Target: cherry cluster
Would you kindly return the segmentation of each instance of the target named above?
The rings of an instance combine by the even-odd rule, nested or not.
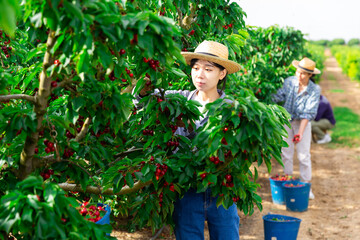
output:
[[[232,28],[233,26],[234,25],[230,23],[230,24],[222,26],[224,27],[222,28],[229,29],[227,28]]]
[[[232,200],[233,198],[233,202],[235,202],[235,203],[239,201],[241,199],[238,197],[233,197]]]
[[[44,180],[49,179],[51,176],[52,175],[54,174],[54,170],[50,169],[48,169],[40,173],[40,175],[43,179]]]
[[[146,136],[153,136],[154,135],[154,131],[152,130],[147,129],[143,130],[143,135]]]
[[[163,165],[159,163],[156,163],[156,167],[157,166],[155,173],[156,179],[157,180],[161,179],[159,178],[165,175],[167,171],[168,167],[166,164],[163,164]]]
[[[155,71],[157,71],[158,66],[159,68],[160,62],[158,60],[154,60],[149,58],[150,59],[148,59],[144,57],[143,60],[144,63],[148,63],[149,67],[153,69]]]
[[[172,130],[173,133],[175,133],[178,128],[178,127],[179,126],[175,125],[170,124],[169,126]]]
[[[74,155],[75,152],[71,149],[67,148],[64,149],[63,157],[65,158],[69,158]]]
[[[6,56],[6,58],[10,58],[11,54],[10,56],[9,51],[13,50],[12,49],[12,47],[11,46],[7,47],[8,46],[2,46],[1,49]]]
[[[84,202],[83,204],[82,202],[80,209],[79,208],[79,213],[83,216],[89,221],[93,222],[97,222],[98,221],[103,217],[101,213],[104,212],[105,214],[106,210],[101,206],[99,206],[89,205],[89,202]]]
[[[281,175],[277,174],[274,176],[270,178],[277,181],[286,181],[291,180],[294,178],[290,175],[285,174],[287,175]]]
[[[226,174],[225,177],[225,181],[227,182],[222,182],[222,185],[228,187],[232,188],[233,187],[234,187],[233,179],[231,175],[230,174]]]
[[[43,143],[44,143],[45,146],[46,144],[45,152],[47,153],[54,152],[55,150],[55,148],[54,143],[46,139],[45,139]]]
[[[220,163],[220,161],[219,157],[215,156],[212,156],[208,159],[216,165]]]
[[[179,146],[181,144],[177,141],[174,141],[170,140],[166,143],[167,147],[172,148],[170,147],[175,147],[175,148]]]

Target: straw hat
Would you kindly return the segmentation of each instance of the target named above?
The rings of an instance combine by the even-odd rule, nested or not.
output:
[[[315,74],[319,74],[322,72],[314,66],[316,66],[316,65],[314,61],[310,60],[311,59],[304,57],[300,62],[296,60],[292,61],[293,66],[297,68],[301,69],[309,73]]]
[[[222,66],[226,69],[227,69],[228,74],[234,73],[240,70],[240,65],[234,61],[228,60],[228,54],[229,56],[228,48],[224,45],[220,43],[212,41],[206,41],[206,40],[201,43],[197,47],[194,52],[181,52],[185,59],[187,64],[190,65],[192,59],[199,59],[208,61],[216,63]]]

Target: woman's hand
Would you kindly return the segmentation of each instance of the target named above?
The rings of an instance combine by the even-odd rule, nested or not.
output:
[[[300,142],[302,138],[302,134],[296,134],[295,136],[294,134],[293,140],[292,140],[295,144]]]

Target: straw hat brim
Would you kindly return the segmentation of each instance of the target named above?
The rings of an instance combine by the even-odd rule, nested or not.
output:
[[[190,52],[181,52],[185,59],[187,64],[190,65],[192,59],[199,59],[208,61],[216,63],[222,66],[226,69],[227,69],[228,74],[234,73],[240,70],[241,68],[241,66],[237,63],[233,61],[219,57],[205,54]]]
[[[320,74],[321,72],[320,70],[316,68],[312,71],[305,69],[300,67],[300,69],[306,72],[313,74]],[[295,68],[299,68],[299,62],[301,61],[294,60],[293,59],[292,64]]]

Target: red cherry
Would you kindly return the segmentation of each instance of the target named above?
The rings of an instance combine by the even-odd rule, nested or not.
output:
[[[194,35],[195,31],[196,30],[191,30],[189,34],[187,35],[191,36]]]
[[[125,49],[121,49],[120,52],[121,55],[124,55],[126,53]]]
[[[122,82],[127,82],[127,80],[126,79],[122,79]]]
[[[50,178],[50,174],[46,173],[43,175],[43,179],[46,180],[46,179]]]
[[[51,83],[51,87],[56,88],[58,84],[56,81],[52,81]]]
[[[226,132],[228,131],[228,128],[226,126],[223,131]]]
[[[144,63],[148,63],[149,60],[147,58],[143,57],[143,61]]]
[[[230,174],[226,174],[225,177],[226,181],[230,183],[231,181],[232,183],[232,176]]]
[[[55,60],[54,63],[56,65],[60,65],[62,63],[58,60]]]

